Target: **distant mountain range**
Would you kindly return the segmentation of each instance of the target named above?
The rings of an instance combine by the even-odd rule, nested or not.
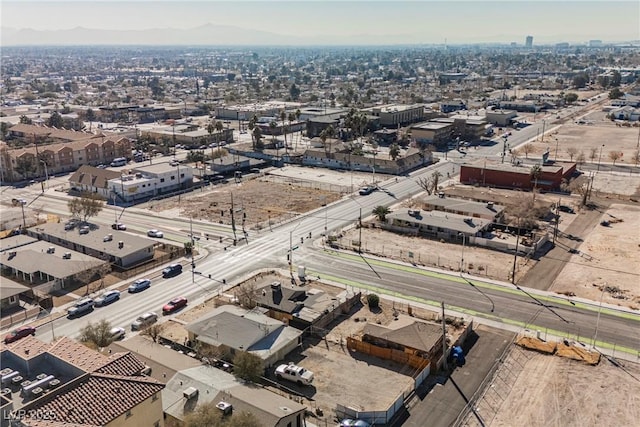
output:
[[[366,34],[346,37],[336,36],[299,37],[232,26],[207,24],[202,26],[188,29],[163,28],[139,30],[115,30],[93,29],[80,27],[64,30],[45,30],[19,29],[3,27],[1,31],[2,46],[57,45],[226,45],[374,45],[407,44],[407,35]]]
[[[244,46],[294,46],[367,45],[379,46],[384,45],[406,45],[433,44],[433,40],[442,37],[433,35],[401,34],[364,34],[345,36],[325,35],[301,37],[226,25],[208,24],[188,29],[163,28],[136,30],[108,30],[79,27],[65,30],[44,30],[20,29],[5,27],[0,28],[1,46],[85,45],[180,45],[231,46],[235,45]],[[505,44],[522,38],[503,34],[495,35],[487,35],[473,44]],[[571,40],[582,40],[583,43],[593,37],[576,35]],[[537,38],[538,43],[553,44],[552,38]],[[443,44],[443,38],[435,44]]]

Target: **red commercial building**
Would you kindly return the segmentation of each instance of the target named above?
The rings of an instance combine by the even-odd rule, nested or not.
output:
[[[460,175],[460,182],[464,184],[476,185],[527,190],[532,190],[536,184],[531,175],[531,165],[518,165],[506,164],[483,161],[478,161],[473,163],[462,165]],[[537,180],[537,188],[543,190],[559,190],[563,179],[568,181],[576,170],[576,163],[556,163],[552,165],[545,165],[541,166],[541,172]]]

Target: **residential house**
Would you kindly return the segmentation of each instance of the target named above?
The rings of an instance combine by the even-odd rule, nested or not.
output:
[[[200,366],[179,371],[168,382],[162,392],[162,401],[167,422],[181,424],[187,415],[193,411],[197,406],[213,402],[220,410],[223,415],[232,419],[235,415],[245,412],[251,413],[256,416],[264,427],[304,427],[306,406],[261,387],[244,383],[231,374],[211,366]]]
[[[24,294],[30,297],[34,296],[31,288],[30,288],[10,279],[10,278],[3,276],[0,282],[0,312],[4,313],[8,313],[20,306],[20,295]]]
[[[82,165],[77,171],[73,173],[69,179],[69,182],[72,188],[82,192],[96,193],[108,200],[112,194],[109,188],[108,183],[109,180],[118,178],[121,176],[121,172],[116,171],[104,168],[98,168],[88,165]]]
[[[248,310],[234,305],[225,305],[217,308],[186,326],[190,341],[210,348],[218,353],[225,354],[232,356],[239,351],[243,351],[253,354],[263,360],[264,366],[269,367],[277,361],[282,359],[297,346],[301,343],[302,332],[264,314],[261,309]]]
[[[618,108],[612,109],[609,114],[615,119],[618,120],[632,121],[636,121],[640,120],[640,108],[636,108],[628,105]]]
[[[162,427],[164,423],[162,396],[163,384],[156,380],[141,374],[145,366],[131,353],[118,353],[107,356],[65,337],[46,343],[31,336],[7,345],[0,343],[0,349],[4,388],[7,383],[12,385],[3,392],[2,411],[2,421],[10,420],[10,411],[21,411],[21,425],[67,427],[86,426],[126,427],[149,426]],[[48,414],[52,419],[43,419],[42,414]]]
[[[64,223],[46,223],[26,230],[29,236],[42,240],[100,259],[107,260],[118,267],[129,268],[147,261],[153,258],[156,241],[148,238],[103,227],[92,225],[86,234],[81,234],[78,228],[66,229]]]
[[[380,226],[392,230],[435,239],[456,240],[460,240],[459,236],[463,235],[469,237],[480,236],[491,228],[492,221],[480,218],[476,218],[440,211],[427,211],[423,212],[420,210],[409,209],[407,210],[400,210],[386,215],[386,222]]]
[[[491,202],[483,203],[475,201],[446,196],[443,192],[438,195],[432,195],[418,198],[418,202],[425,211],[441,211],[476,218],[486,219],[495,222],[502,222],[505,207]]]

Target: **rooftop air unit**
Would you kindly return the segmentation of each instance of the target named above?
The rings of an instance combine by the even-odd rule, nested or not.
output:
[[[189,387],[183,391],[183,397],[189,400],[197,396],[198,394],[198,389],[194,387]]]
[[[51,246],[52,247],[48,247],[47,252],[49,254],[53,254],[55,251],[55,247]]]
[[[65,252],[63,255],[63,259],[70,259],[71,257],[71,252]]]
[[[230,415],[233,409],[232,404],[228,403],[229,402],[220,401],[220,402],[216,404],[216,406],[223,414],[224,415]]]
[[[118,244],[118,248],[121,249],[124,247],[124,243],[123,241],[119,241]]]

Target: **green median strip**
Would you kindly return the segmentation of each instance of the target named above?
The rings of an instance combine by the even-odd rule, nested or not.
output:
[[[457,276],[451,274],[435,272],[412,266],[405,265],[377,259],[367,258],[367,263],[371,265],[375,265],[399,271],[403,271],[418,275],[440,279],[458,283],[470,283],[481,288],[493,290],[504,293],[515,295],[522,295],[522,291],[474,279],[470,279]],[[603,307],[601,308],[596,305],[586,304],[581,302],[569,301],[563,298],[545,295],[533,294],[537,300],[548,302],[569,307],[573,307],[591,311],[613,316],[629,320],[640,321],[640,315],[623,311],[619,311]],[[341,252],[326,250],[324,251],[330,255],[335,256],[349,260],[364,263],[360,255],[353,255]]]
[[[428,300],[420,297],[406,295],[383,288],[368,285],[358,282],[340,277],[323,274],[313,270],[307,270],[307,274],[311,276],[317,276],[327,280],[360,289],[363,289],[383,295],[387,295],[418,303],[435,307],[441,307],[441,301]],[[511,319],[503,318],[495,315],[477,311],[457,306],[446,304],[446,309],[472,316],[479,317],[503,323],[508,325],[530,330],[539,330],[551,335],[558,337],[566,337],[570,338],[574,336],[576,341],[589,341],[586,338],[569,334],[566,332],[542,327]],[[630,348],[600,341],[596,341],[595,345],[600,348],[612,349],[634,355],[638,353],[637,349]]]

